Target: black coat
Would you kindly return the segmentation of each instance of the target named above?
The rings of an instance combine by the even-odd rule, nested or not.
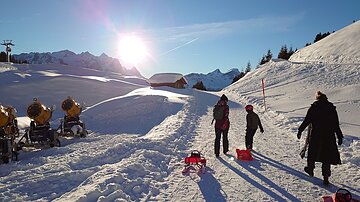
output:
[[[337,113],[336,108],[333,104],[326,99],[322,99],[314,102],[309,109],[303,122],[299,127],[299,131],[302,132],[311,122],[312,128],[308,152],[308,160],[318,162],[328,163],[334,165],[341,164],[340,155],[337,147],[335,135],[336,134],[338,138],[343,138],[343,135],[341,131],[339,126],[339,122]]]

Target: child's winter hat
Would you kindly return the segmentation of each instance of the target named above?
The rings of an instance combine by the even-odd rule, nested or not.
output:
[[[328,99],[326,95],[319,91],[317,91],[316,94],[316,100],[327,100]]]
[[[246,111],[252,111],[253,110],[253,106],[251,105],[246,105],[245,108]]]
[[[225,94],[223,94],[220,99],[221,100],[228,101],[227,95],[226,97]]]

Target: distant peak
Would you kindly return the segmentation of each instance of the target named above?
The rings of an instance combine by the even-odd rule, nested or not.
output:
[[[90,52],[86,51],[87,52],[83,52],[79,55],[92,56],[93,56]]]
[[[237,69],[239,68],[232,68],[228,70],[225,74],[232,74],[233,73],[238,74],[241,72]]]
[[[210,73],[220,73],[222,72],[218,69],[217,69],[212,72]]]
[[[110,57],[104,53],[103,53],[99,56],[102,57]]]

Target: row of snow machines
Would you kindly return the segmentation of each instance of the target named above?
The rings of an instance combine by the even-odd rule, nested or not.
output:
[[[57,129],[54,130],[50,125],[50,120],[55,107],[47,107],[40,102],[37,98],[34,98],[33,103],[28,106],[27,111],[27,115],[30,119],[30,126],[24,130],[19,130],[18,125],[15,108],[11,106],[4,106],[0,104],[0,164],[18,160],[19,151],[31,151],[35,149],[41,149],[53,147],[60,147],[61,145],[59,138],[60,136],[67,137],[86,137],[87,131],[84,124],[80,119],[80,115],[82,111],[82,106],[69,96],[61,103],[61,107],[65,114],[64,118],[60,120],[60,124]]]

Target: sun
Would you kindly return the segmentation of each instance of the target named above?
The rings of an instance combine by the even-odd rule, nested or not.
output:
[[[144,43],[141,38],[135,36],[129,35],[128,36],[124,36],[120,38],[118,46],[118,48],[120,60],[133,65],[139,64],[148,54],[148,52]]]

